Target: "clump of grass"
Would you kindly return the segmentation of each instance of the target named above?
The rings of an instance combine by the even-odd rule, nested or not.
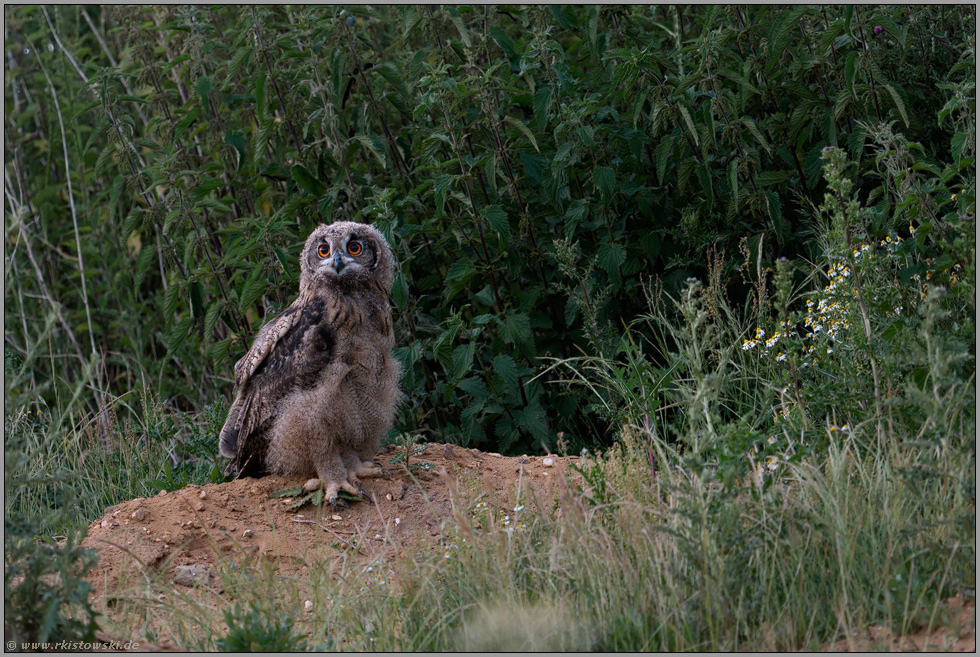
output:
[[[247,613],[237,606],[233,610],[225,612],[225,617],[229,630],[227,635],[215,642],[217,649],[226,652],[295,652],[307,650],[304,638],[295,634],[292,625],[293,619],[289,616],[275,617],[266,612],[253,603]]]
[[[25,651],[24,644],[66,640],[92,641],[98,628],[96,614],[89,599],[90,584],[83,579],[96,563],[96,558],[92,551],[81,547],[85,531],[69,530],[60,543],[54,539],[38,540],[38,532],[45,526],[66,524],[65,516],[71,513],[70,499],[57,510],[46,509],[43,515],[28,515],[23,510],[4,508],[4,633],[8,646],[12,644]],[[5,450],[4,495],[6,500],[56,480],[32,480],[23,476],[24,455]]]
[[[140,422],[118,421],[113,413],[107,413],[105,426],[97,426],[98,421],[70,416],[63,418],[38,402],[9,411],[5,424],[5,451],[20,462],[18,474],[33,483],[12,490],[5,500],[5,511],[42,519],[38,529],[42,536],[84,528],[110,505],[139,497],[149,497],[164,489],[173,491],[187,485],[221,481],[223,475],[213,448],[222,417],[218,406],[209,406],[203,415],[196,418],[170,410],[148,392],[143,392],[138,411],[132,413]],[[63,507],[70,499],[73,513],[52,514],[47,512]]]

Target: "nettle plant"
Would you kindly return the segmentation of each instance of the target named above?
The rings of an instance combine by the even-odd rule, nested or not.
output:
[[[859,202],[849,171],[855,170],[842,150],[827,146],[823,154],[828,190],[820,210],[826,222],[825,265],[810,272],[804,285],[825,282],[810,293],[794,290],[794,265],[785,259],[777,261],[774,281],[776,306],[773,322],[742,341],[742,350],[758,354],[763,370],[769,371],[779,398],[773,410],[773,426],[755,470],[760,474],[777,469],[781,459],[798,461],[805,452],[821,448],[839,432],[849,433],[863,422],[880,434],[886,405],[893,406],[909,379],[920,388],[926,385],[927,367],[921,357],[921,344],[930,340],[940,314],[949,321],[951,307],[957,316],[958,333],[966,336],[973,323],[963,313],[967,301],[973,302],[973,288],[963,279],[965,266],[956,260],[957,237],[950,242],[928,240],[929,229],[920,230],[905,212],[893,215],[908,227],[894,228],[881,220],[881,207],[870,207]],[[965,188],[944,198],[920,199],[938,208],[955,202],[958,196],[973,197]],[[959,204],[946,220],[971,219],[976,208]],[[960,234],[961,221],[952,221],[944,227],[952,236]],[[970,379],[971,358],[960,363],[965,381]],[[894,138],[889,125],[876,133]],[[937,181],[928,182],[935,190]],[[943,197],[949,192],[940,187]]]
[[[255,6],[8,7],[8,199],[9,283],[11,341],[27,354],[51,337],[51,353],[77,355],[54,369],[31,368],[38,387],[14,392],[54,403],[59,394],[99,414],[111,400],[149,381],[164,400],[183,411],[197,411],[229,393],[231,368],[258,330],[290,302],[297,288],[297,251],[317,223],[356,219],[378,225],[401,263],[392,292],[407,399],[397,429],[513,453],[555,443],[560,430],[576,447],[604,440],[615,430],[580,390],[535,379],[545,357],[615,356],[616,335],[647,308],[643,290],[652,276],[677,297],[689,276],[704,276],[708,246],[727,253],[721,283],[737,301],[749,293],[735,279],[737,245],[744,236],[766,264],[814,252],[810,206],[822,199],[821,156],[824,146],[840,147],[857,163],[856,192],[871,207],[882,203],[916,221],[917,235],[948,230],[932,216],[934,168],[970,159],[972,144],[969,33],[972,7],[584,6]],[[873,161],[865,157],[866,126],[892,124],[909,138],[880,141],[885,152]],[[72,390],[90,383],[101,392],[74,397]],[[44,298],[43,312],[25,300]]]

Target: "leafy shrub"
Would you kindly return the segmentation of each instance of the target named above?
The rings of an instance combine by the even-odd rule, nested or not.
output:
[[[855,191],[882,206],[882,216],[929,213],[920,175],[950,164],[946,142],[955,140],[953,164],[966,179],[971,152],[969,68],[973,7],[377,7],[129,7],[8,7],[13,75],[5,90],[10,138],[7,239],[19,245],[8,265],[15,303],[7,313],[14,343],[36,363],[44,335],[53,339],[49,368],[30,368],[48,402],[63,388],[94,380],[98,394],[68,397],[96,412],[145,378],[180,409],[197,409],[228,393],[230,368],[257,330],[296,294],[298,248],[315,223],[343,219],[372,222],[390,238],[401,264],[392,294],[407,398],[397,430],[426,432],[433,438],[518,453],[563,438],[581,447],[608,433],[609,422],[592,414],[584,392],[535,379],[540,357],[610,356],[620,327],[645,311],[644,280],[657,274],[675,297],[688,276],[705,276],[707,247],[723,254],[720,285],[740,303],[758,281],[735,281],[739,240],[769,268],[778,257],[815,256],[810,206],[822,200],[821,153],[826,145],[842,148],[856,164]],[[863,147],[879,127],[894,125],[906,133],[912,174],[878,193],[881,170],[900,166],[894,156],[867,158]],[[24,304],[25,294],[46,298],[45,315]]]

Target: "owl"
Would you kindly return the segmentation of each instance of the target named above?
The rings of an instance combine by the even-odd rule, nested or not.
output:
[[[273,320],[262,327],[249,351],[235,364],[234,400],[219,438],[219,453],[232,460],[226,472],[240,477],[272,474],[310,477],[303,486],[305,493],[321,489],[335,508],[346,504],[336,496],[341,490],[369,499],[358,479],[388,474],[374,460],[381,439],[391,428],[400,393],[400,366],[393,356],[394,334],[389,296],[396,262],[384,236],[372,226],[348,221],[319,226],[310,235],[302,252],[299,297]]]

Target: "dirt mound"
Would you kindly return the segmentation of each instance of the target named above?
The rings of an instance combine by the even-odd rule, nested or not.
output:
[[[554,500],[560,475],[569,473],[567,465],[577,457],[509,457],[443,444],[416,447],[405,468],[405,447],[388,446],[377,457],[392,473],[391,479],[365,480],[365,489],[373,494],[375,503],[352,502],[349,509],[334,509],[329,503],[288,511],[293,498],[269,498],[269,494],[303,484],[304,478],[268,477],[189,487],[150,498],[138,498],[106,509],[103,517],[92,524],[83,545],[99,550],[100,562],[90,577],[94,588],[92,601],[98,609],[122,587],[144,578],[188,585],[197,583],[218,586],[213,577],[218,565],[255,565],[273,561],[280,572],[300,572],[309,565],[353,554],[365,558],[415,549],[442,549],[443,531],[453,514],[453,500],[483,495],[487,504],[498,504],[504,513],[533,496],[545,503]]]

